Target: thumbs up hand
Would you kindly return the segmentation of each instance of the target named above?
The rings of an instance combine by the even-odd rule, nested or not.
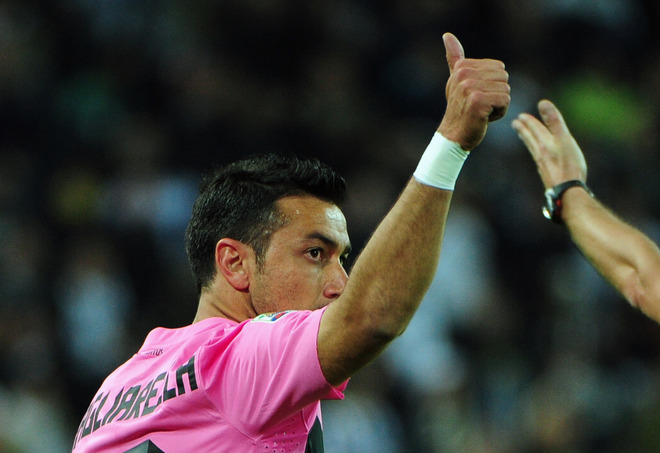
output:
[[[508,83],[508,74],[503,63],[497,60],[487,59],[466,59],[462,45],[452,33],[446,33],[443,37],[450,74],[446,87],[447,109],[438,130],[446,138],[460,144],[463,149],[469,151],[478,145],[485,135],[489,122],[502,118],[506,114],[510,101],[510,87]]]

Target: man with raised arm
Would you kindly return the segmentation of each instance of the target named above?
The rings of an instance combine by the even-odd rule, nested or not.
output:
[[[465,58],[461,44],[452,34],[445,34],[444,41],[450,73],[446,88],[447,110],[408,185],[356,260],[350,278],[342,265],[351,247],[341,206],[345,181],[319,161],[272,155],[249,158],[229,165],[208,176],[202,184],[186,234],[186,248],[200,295],[196,317],[191,325],[177,329],[153,329],[138,352],[103,382],[81,423],[72,448],[75,453],[90,452],[323,452],[320,400],[340,398],[350,376],[373,360],[389,343],[404,331],[434,276],[455,181],[469,152],[482,141],[489,122],[503,117],[511,100],[507,75],[502,61]]]

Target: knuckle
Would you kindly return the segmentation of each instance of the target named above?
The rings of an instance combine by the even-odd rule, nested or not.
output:
[[[469,79],[472,72],[473,71],[469,68],[464,66],[458,66],[458,63],[457,66],[454,68],[453,75],[455,78],[459,83]]]
[[[459,81],[459,86],[461,91],[464,95],[469,96],[473,96],[477,92],[478,84],[474,79],[470,78],[465,78]]]

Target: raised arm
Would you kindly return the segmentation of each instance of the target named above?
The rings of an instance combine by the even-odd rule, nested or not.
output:
[[[561,198],[561,219],[568,229],[573,241],[598,272],[626,298],[632,306],[637,307],[654,320],[660,322],[660,251],[655,243],[637,229],[622,220],[581,187],[577,186],[566,190]],[[587,167],[583,154],[567,127],[559,110],[549,101],[545,100],[538,103],[542,122],[528,114],[522,114],[513,121],[513,126],[532,155],[546,190],[569,180],[579,180],[586,183]]]
[[[428,172],[439,171],[440,179],[444,178],[443,157],[430,156],[426,150],[424,171],[418,170],[403,191],[398,200],[376,230],[356,262],[342,295],[328,307],[321,322],[318,339],[318,347],[322,370],[329,382],[337,385],[378,355],[390,341],[403,332],[419,305],[433,278],[439,257],[445,223],[452,195],[453,184],[434,184],[435,176],[425,177]],[[447,109],[438,130],[445,138],[460,145],[467,152],[478,145],[484,137],[488,122],[503,117],[510,102],[508,79],[503,63],[495,60],[466,59],[460,42],[452,34],[445,34],[444,41],[450,73],[446,88]],[[455,164],[450,156],[447,166],[455,170]]]

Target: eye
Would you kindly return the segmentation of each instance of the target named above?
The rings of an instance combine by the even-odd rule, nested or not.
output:
[[[324,253],[323,249],[319,248],[315,248],[308,250],[307,253],[310,258],[315,261],[321,261],[323,258]]]

